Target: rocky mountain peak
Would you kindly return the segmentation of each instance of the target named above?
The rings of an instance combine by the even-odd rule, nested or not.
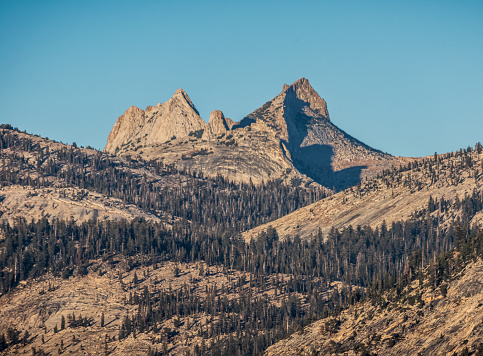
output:
[[[149,107],[144,111],[134,107],[129,108],[114,126],[105,149],[107,153],[137,155],[151,159],[159,159],[182,168],[208,171],[215,175],[221,172],[235,180],[259,180],[293,176],[307,177],[320,184],[332,188],[341,189],[354,184],[374,170],[368,166],[374,162],[390,160],[391,157],[371,148],[342,131],[330,121],[326,102],[317,93],[306,78],[302,78],[289,85],[285,84],[280,93],[237,123],[227,118],[218,110],[211,112],[208,124],[203,121],[185,90],[177,89],[172,97],[164,103]]]
[[[317,122],[326,122],[330,121],[326,103],[312,87],[306,78],[301,78],[290,85],[284,84],[281,93],[258,109],[246,117],[255,121],[261,121],[274,131],[277,137],[285,141],[293,140],[294,136],[297,136],[297,145],[299,145],[307,133],[307,125],[312,126]],[[310,119],[316,119],[315,121]]]
[[[197,110],[186,92],[181,89],[177,89],[171,98],[162,104],[160,103],[154,106],[148,106],[145,111],[133,106],[130,107],[123,115],[119,117],[110,134],[105,149],[106,152],[113,153],[127,151],[143,146],[160,144],[169,141],[173,139],[187,136],[193,132],[203,132],[208,125],[201,118]]]
[[[286,108],[299,111],[300,110],[304,112],[307,116],[322,116],[327,119],[329,118],[326,101],[319,96],[319,94],[315,91],[306,78],[301,78],[289,86],[285,84],[281,94],[285,96],[284,101],[284,105]]]
[[[199,117],[199,113],[194,105],[186,92],[182,89],[177,89],[171,98],[167,103],[168,103],[169,101],[170,105],[175,105],[186,106],[193,110]]]
[[[130,106],[124,113],[124,114],[119,117],[109,135],[105,149],[106,152],[114,153],[116,149],[121,142],[125,142],[127,139],[131,137],[143,127],[145,123],[146,119],[145,111],[135,106]]]

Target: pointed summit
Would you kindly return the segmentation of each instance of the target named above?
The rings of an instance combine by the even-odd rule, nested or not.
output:
[[[177,96],[181,96],[185,97],[189,96],[187,94],[182,88],[178,88],[177,90],[176,88],[174,95],[173,93],[173,97]]]
[[[192,109],[199,117],[199,113],[194,105],[186,92],[182,89],[177,89],[171,98],[168,102],[172,105],[175,103],[181,105],[185,105]]]
[[[301,78],[290,85],[284,84],[281,93],[258,109],[246,117],[255,121],[262,121],[270,128],[274,131],[278,138],[289,141],[289,126],[298,127],[305,124],[308,120],[313,119],[324,121],[330,121],[326,103],[312,87],[307,79]]]
[[[329,120],[329,116],[326,103],[312,87],[307,78],[301,78],[289,86],[284,84],[282,94],[285,94],[284,104],[287,106],[294,106],[298,110],[302,109],[306,115],[313,117],[320,115]],[[301,108],[307,106],[308,103],[308,108]]]
[[[312,91],[313,90],[307,78],[302,77],[293,83],[289,86],[284,84],[287,88],[289,87],[300,88],[304,87],[308,89],[309,87]]]
[[[185,91],[181,89],[177,89],[171,98],[163,104],[158,104],[155,106],[148,106],[146,111],[131,106],[123,115],[119,117],[110,134],[104,151],[111,153],[134,150],[138,147],[160,144],[176,138],[186,137],[191,133],[205,130],[207,125],[201,118],[197,110],[189,97]]]

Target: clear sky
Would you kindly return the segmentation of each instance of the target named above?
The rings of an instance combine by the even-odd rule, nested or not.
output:
[[[103,148],[115,120],[131,105],[143,108],[169,99],[177,88],[184,88],[205,120],[212,110],[219,109],[236,122],[279,93],[284,83],[290,84],[301,77],[307,77],[314,88],[327,102],[332,121],[343,130],[373,147],[394,155],[419,156],[456,150],[483,140],[483,1],[212,1],[0,1],[0,121],[59,141]]]

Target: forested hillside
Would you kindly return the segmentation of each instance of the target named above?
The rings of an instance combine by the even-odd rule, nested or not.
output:
[[[411,160],[405,164],[384,170],[374,179],[361,182],[356,185],[269,223],[257,227],[244,233],[244,239],[251,239],[270,225],[276,228],[281,238],[297,235],[304,238],[314,235],[321,229],[326,235],[333,227],[338,228],[361,226],[379,227],[385,222],[389,225],[396,221],[410,219],[414,212],[425,208],[428,204],[432,206],[430,213],[434,215],[439,213],[441,219],[448,223],[459,214],[459,202],[476,191],[480,191],[483,184],[483,150],[480,143],[458,151]],[[455,201],[456,210],[446,201]]]
[[[435,255],[425,269],[420,249],[411,255],[404,274],[390,283],[380,280],[367,290],[367,298],[363,301],[356,303],[337,315],[317,321],[300,331],[270,347],[265,354],[270,355],[333,355],[337,354],[352,355],[483,355],[483,286],[482,282],[483,264],[483,232],[472,230],[469,236],[458,229],[456,247],[450,251]]]
[[[236,233],[280,217],[326,196],[326,190],[313,187],[307,188],[294,181],[290,184],[284,184],[281,180],[269,181],[262,185],[233,183],[219,176],[215,178],[208,178],[199,173],[177,170],[171,166],[166,166],[160,161],[147,162],[121,158],[93,150],[53,142],[7,128],[2,128],[0,134],[1,159],[0,184],[4,186],[16,185],[21,186],[60,188],[73,187],[98,193],[107,197],[120,199],[127,204],[134,204],[146,212],[163,217],[187,220],[204,233],[213,234],[215,229],[219,232]],[[82,200],[84,194],[79,194],[75,199]]]
[[[207,178],[198,173],[182,172],[158,162],[145,162],[119,158],[96,151],[53,142],[3,127],[0,137],[2,164],[0,175],[2,187],[22,186],[57,189],[75,188],[121,200],[159,218],[150,220],[133,216],[128,219],[90,219],[85,221],[46,216],[28,221],[19,216],[12,221],[4,220],[0,228],[0,347],[5,353],[29,351],[35,354],[74,352],[115,354],[246,355],[259,354],[275,343],[320,318],[335,318],[361,301],[380,303],[382,293],[393,293],[398,299],[415,278],[431,278],[425,268],[435,261],[442,261],[435,273],[435,289],[467,262],[480,256],[481,236],[478,223],[483,207],[483,194],[479,188],[461,197],[432,198],[406,218],[379,226],[348,226],[317,232],[302,240],[297,234],[280,239],[276,229],[268,227],[247,242],[240,232],[280,217],[326,196],[322,190],[272,180],[260,185],[231,183],[222,178]],[[364,196],[369,188],[377,189],[381,181],[390,187],[408,172],[440,167],[431,184],[448,184],[442,170],[443,155],[397,170],[387,171],[375,181],[346,191],[347,196]],[[472,172],[474,181],[480,180],[480,145],[447,156]],[[459,258],[454,264],[445,253],[456,247]],[[417,180],[405,179],[408,190],[418,189]],[[450,166],[451,178],[459,167]]]

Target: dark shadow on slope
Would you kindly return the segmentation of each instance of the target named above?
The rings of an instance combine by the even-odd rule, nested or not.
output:
[[[255,119],[247,117],[244,117],[241,121],[234,124],[231,129],[234,130],[241,128],[248,127],[246,126],[251,126],[252,123],[255,123]]]
[[[291,104],[286,106],[290,111],[287,110],[284,116],[287,126],[288,138],[288,142],[283,142],[289,151],[295,168],[301,173],[306,175],[318,183],[329,188],[334,188],[339,191],[355,185],[361,181],[361,174],[363,169],[368,168],[365,166],[356,166],[338,171],[334,171],[331,164],[334,155],[333,148],[328,145],[315,144],[307,146],[300,146],[308,134],[307,127],[310,121],[314,119],[304,115],[304,108],[310,104],[297,98],[295,93],[287,92],[286,100]],[[322,117],[316,120],[324,120]]]
[[[298,148],[291,153],[293,160],[293,164],[298,171],[306,175],[318,183],[329,188],[334,188],[339,191],[358,184],[361,180],[361,174],[363,169],[367,168],[367,166],[357,166],[351,167],[338,171],[334,171],[331,165],[333,154],[332,146],[315,144]]]
[[[336,183],[334,186],[337,191],[343,190],[356,185],[361,181],[362,177],[361,178],[362,171],[368,167],[366,166],[354,166],[338,171],[334,172],[333,178]]]

